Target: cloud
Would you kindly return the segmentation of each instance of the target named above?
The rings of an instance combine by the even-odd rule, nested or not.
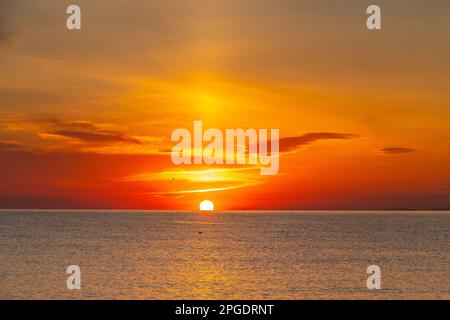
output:
[[[215,192],[224,191],[234,190],[253,186],[256,185],[253,183],[240,183],[236,185],[229,185],[221,187],[212,188],[198,189],[186,190],[170,191],[154,192],[150,192],[147,194],[158,197],[159,196],[178,196],[186,194],[201,193]]]
[[[320,140],[344,140],[353,139],[359,137],[358,135],[352,134],[339,133],[327,132],[317,132],[313,133],[307,133],[303,135],[294,137],[280,138],[280,152],[289,152],[294,151],[300,147],[306,145],[313,143]]]
[[[87,121],[61,121],[57,119],[52,118],[39,121],[45,126],[49,127],[50,131],[43,133],[55,136],[58,136],[75,139],[86,143],[107,144],[123,143],[134,144],[141,144],[140,140],[118,130],[114,130],[108,129]]]
[[[94,123],[89,121],[71,120],[61,120],[53,117],[34,119],[28,119],[20,114],[6,114],[0,121],[0,142],[2,133],[7,137],[16,137],[11,140],[11,138],[3,138],[3,141],[16,141],[25,145],[32,145],[34,148],[27,148],[28,151],[51,152],[73,152],[111,154],[160,154],[159,150],[165,142],[158,137],[141,135],[137,136],[131,134],[123,131],[116,125],[107,123]],[[11,149],[18,150],[18,144],[10,144],[4,145],[1,150]]]
[[[212,169],[190,170],[170,170],[159,172],[142,173],[128,177],[124,180],[129,181],[170,181],[201,182],[199,183],[208,182],[215,182],[253,180],[256,172],[256,177],[259,177],[259,172],[260,168],[256,166],[251,167],[237,168],[218,168]],[[248,178],[252,176],[252,180]]]
[[[307,133],[300,136],[280,138],[279,141],[279,153],[295,152],[299,147],[310,144],[316,142],[320,140],[345,140],[357,138],[359,137],[359,135],[353,134],[344,133],[324,132],[315,132],[311,133]],[[161,149],[160,152],[163,153],[172,151],[168,149]],[[250,148],[246,145],[246,153],[248,156]],[[267,141],[268,145],[271,146],[271,141]],[[193,152],[193,149],[190,150]]]
[[[120,132],[109,132],[105,131],[89,132],[84,131],[62,130],[57,131],[49,133],[57,136],[61,136],[80,140],[85,142],[102,143],[122,143],[141,144],[141,142],[137,139],[127,135]]]
[[[46,139],[62,139],[66,138],[73,139],[86,143],[92,143],[98,145],[106,145],[118,143],[123,143],[140,145],[142,142],[138,139],[119,130],[115,130],[111,129],[111,125],[101,125],[86,121],[66,121],[55,118],[48,118],[28,120],[19,118],[11,119],[6,123],[6,128],[12,131],[27,131],[38,132],[39,137]]]
[[[181,196],[186,194],[214,192],[232,190],[255,186],[261,184],[262,182],[258,167],[247,167],[243,168],[227,168],[180,170],[166,170],[158,172],[141,173],[124,178],[123,181],[133,182],[139,182],[154,183],[158,184],[159,189],[169,189],[167,190],[161,190],[148,193],[150,195],[157,197],[168,197]]]
[[[62,120],[55,118],[43,118],[34,120],[24,121],[36,125],[37,127],[45,129],[49,131],[66,130],[70,130],[79,131],[77,130],[90,131],[88,130],[94,131],[98,130],[99,126],[91,122],[78,120],[76,121],[68,121]]]
[[[0,141],[0,152],[13,152],[28,151],[29,149],[25,146],[24,145],[14,141]]]
[[[411,148],[407,147],[385,147],[387,148],[382,148],[380,151],[385,154],[401,154],[412,153],[416,152],[416,149]]]

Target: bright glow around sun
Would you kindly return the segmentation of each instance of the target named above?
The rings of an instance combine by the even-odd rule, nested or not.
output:
[[[213,211],[214,209],[214,205],[212,201],[209,200],[205,200],[201,202],[199,207],[200,209],[200,211]]]

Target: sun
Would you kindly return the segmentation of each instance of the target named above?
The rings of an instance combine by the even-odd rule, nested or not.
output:
[[[208,200],[205,200],[201,202],[199,206],[200,211],[213,211],[214,209],[214,205],[212,201]]]

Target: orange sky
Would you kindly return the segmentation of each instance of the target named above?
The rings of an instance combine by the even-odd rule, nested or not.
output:
[[[20,0],[0,5],[0,208],[196,209],[202,199],[213,199],[217,209],[344,209],[429,208],[450,206],[450,38],[449,3],[441,1],[378,1],[382,8],[383,31],[368,31],[365,26],[367,2],[359,1],[168,0],[164,1],[76,1],[82,8],[82,31],[67,31],[65,27],[65,8],[73,2],[45,0],[35,1]],[[171,132],[179,127],[193,131],[193,120],[202,120],[205,128],[279,128],[281,136],[280,172],[275,176],[261,176],[258,168],[247,166],[176,166],[170,161]]]

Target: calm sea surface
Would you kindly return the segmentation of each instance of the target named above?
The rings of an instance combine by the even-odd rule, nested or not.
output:
[[[185,212],[19,211],[0,211],[0,299],[387,299],[391,298],[400,299],[450,299],[450,212],[435,213],[419,212],[228,212],[205,215]],[[380,265],[382,276],[382,290],[368,290],[366,267],[372,264]],[[68,290],[66,268],[70,265],[80,265],[82,290]]]

